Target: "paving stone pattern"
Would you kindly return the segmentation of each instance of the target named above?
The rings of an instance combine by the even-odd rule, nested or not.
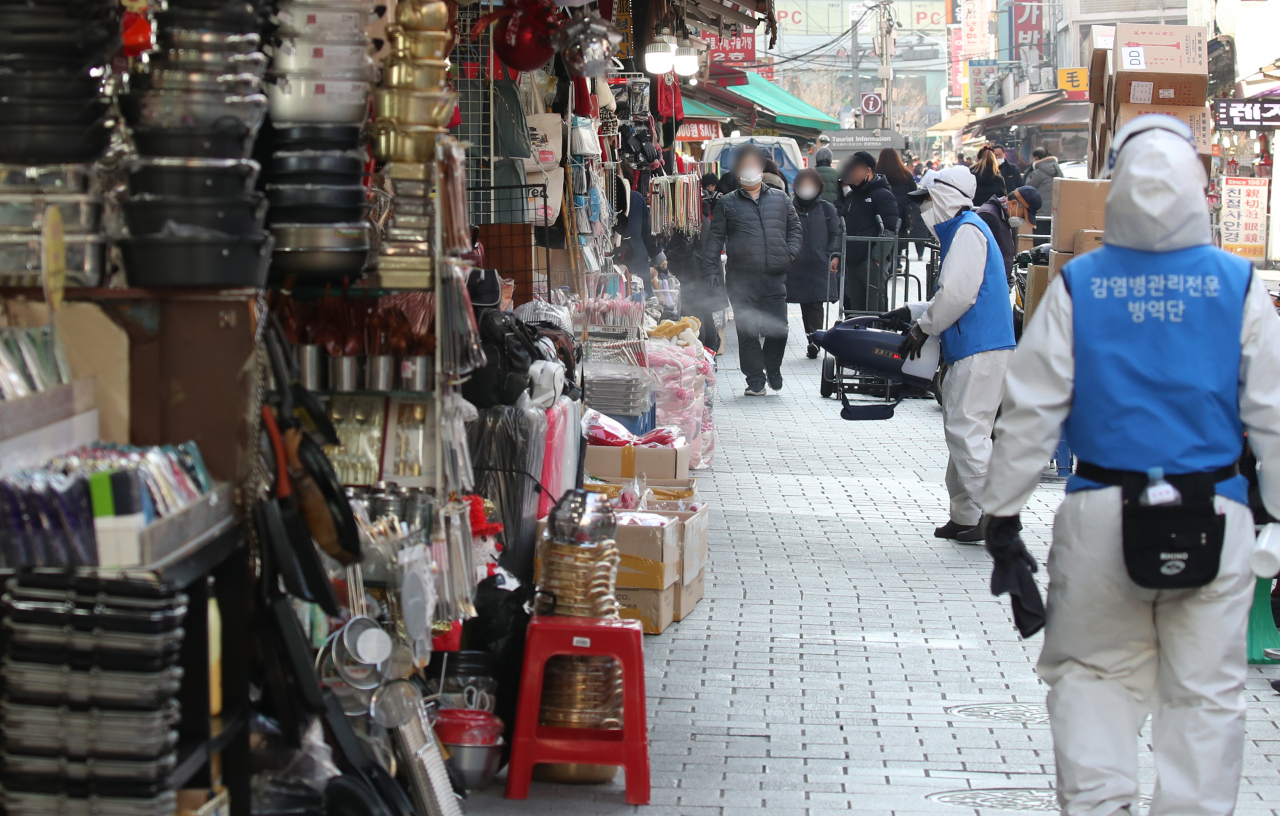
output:
[[[931,530],[947,518],[941,413],[932,401],[908,400],[892,421],[853,423],[839,419],[839,402],[818,397],[818,362],[805,359],[798,310],[793,306],[782,393],[744,398],[731,326],[717,386],[719,449],[711,470],[698,472],[700,492],[711,502],[711,556],[704,599],[694,615],[645,641],[653,794],[645,809],[624,805],[621,773],[612,785],[588,787],[535,784],[527,802],[503,801],[502,781],[467,801],[470,814],[648,814],[652,816],[816,816],[839,813],[955,816],[1055,811],[1053,750],[1044,705],[1046,688],[1033,672],[1041,637],[1023,642],[1013,628],[1006,603],[988,594],[989,560],[981,548],[935,540]],[[1253,667],[1247,684],[1250,705],[1245,774],[1237,814],[1280,816],[1280,699],[1267,684],[1278,669]],[[1043,565],[1062,484],[1045,483],[1022,514],[1029,548]],[[1143,755],[1144,791],[1149,794],[1153,776],[1149,754]]]

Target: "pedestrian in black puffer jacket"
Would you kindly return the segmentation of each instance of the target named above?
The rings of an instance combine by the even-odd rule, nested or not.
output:
[[[882,228],[886,235],[896,234],[899,224],[898,201],[889,183],[882,174],[877,176],[874,156],[864,151],[859,151],[846,160],[841,169],[840,180],[852,188],[837,202],[836,209],[843,220],[846,238],[880,236]],[[844,301],[846,309],[862,311],[882,311],[886,306],[884,276],[894,271],[891,248],[886,243],[882,253],[875,256],[872,265],[879,272],[874,274],[869,288],[867,279],[869,243],[846,240],[845,285]],[[870,302],[867,294],[870,287]]]
[[[803,246],[786,275],[787,302],[799,304],[806,336],[823,328],[823,304],[837,300],[838,262],[843,235],[842,223],[832,203],[822,198],[823,180],[815,169],[809,168],[798,172],[794,185],[796,194],[793,203],[800,221],[803,235]],[[807,358],[815,359],[819,350],[812,342],[807,345]]]
[[[763,396],[766,382],[776,391],[782,388],[781,368],[787,337],[786,297],[786,272],[802,248],[802,232],[796,212],[787,194],[763,184],[765,157],[755,146],[738,151],[734,169],[740,188],[721,197],[714,207],[710,229],[700,257],[705,269],[718,269],[721,250],[727,254],[725,281],[728,297],[733,306],[741,366],[747,381],[747,396]]]
[[[1004,197],[1007,193],[1004,179],[999,170],[993,152],[986,148],[980,151],[978,159],[970,168],[976,179],[976,189],[972,200],[975,208],[985,204],[991,197]]]

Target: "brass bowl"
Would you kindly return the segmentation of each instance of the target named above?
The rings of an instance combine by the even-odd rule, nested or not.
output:
[[[424,91],[396,88],[379,88],[374,91],[374,116],[378,119],[389,119],[405,125],[417,126],[444,127],[452,117],[457,100],[457,94],[448,92]]]
[[[442,0],[398,0],[395,12],[395,23],[409,30],[443,31],[448,29],[450,21],[449,6]]]
[[[388,61],[383,68],[383,86],[388,88],[405,89],[413,89],[425,91],[444,91],[447,86],[449,64],[447,60],[393,60]]]
[[[375,156],[381,161],[423,163],[434,161],[436,157],[436,144],[438,139],[448,133],[444,128],[407,125],[402,125],[391,119],[379,119],[374,122],[372,129]]]
[[[452,47],[452,35],[446,31],[412,31],[395,25],[387,27],[390,54],[396,59],[427,60],[446,60]]]

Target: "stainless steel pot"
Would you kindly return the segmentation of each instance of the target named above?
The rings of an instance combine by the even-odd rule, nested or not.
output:
[[[101,200],[86,194],[0,194],[0,232],[37,232],[43,229],[46,209],[51,206],[57,208],[61,214],[65,231],[70,233],[91,234],[98,232],[101,221],[102,204]]]
[[[365,375],[366,389],[372,391],[390,391],[394,386],[395,357],[391,355],[368,355],[365,361]]]
[[[294,354],[299,370],[299,383],[304,388],[311,391],[318,391],[323,389],[323,351],[320,345],[312,344],[299,344],[294,347]]]
[[[339,41],[356,39],[363,36],[365,27],[376,20],[369,9],[357,5],[296,3],[286,0],[280,4],[276,15],[279,22],[281,36]]]
[[[275,48],[272,57],[272,70],[281,74],[302,72],[332,74],[364,74],[372,70],[372,61],[369,55],[368,41],[364,38],[358,38],[348,41],[336,41],[296,38],[284,38]]]
[[[38,286],[41,282],[43,266],[43,242],[40,234],[0,234],[0,285],[13,286]],[[67,284],[71,286],[92,287],[102,283],[106,239],[99,235],[77,235],[69,234],[64,236],[66,251]]]
[[[223,74],[175,69],[161,69],[152,71],[147,77],[151,89],[158,90],[192,92],[213,92],[229,95],[261,94],[263,90],[262,80],[251,73]]]
[[[372,226],[366,221],[346,224],[273,224],[270,231],[275,235],[277,251],[303,249],[369,249]]]
[[[365,79],[353,74],[289,74],[274,77],[266,88],[273,122],[295,124],[358,124],[364,120],[368,104],[369,84]]]
[[[388,88],[405,89],[413,89],[425,91],[442,91],[446,89],[450,63],[446,60],[421,60],[403,59],[399,60],[391,58],[383,66],[383,85]]]
[[[336,392],[350,392],[359,389],[359,358],[354,356],[342,356],[334,357],[330,356],[329,361],[329,390]]]
[[[411,31],[399,26],[387,26],[386,32],[389,38],[390,52],[396,59],[425,60],[442,60],[447,59],[452,46],[452,35],[446,31]]]
[[[121,98],[131,124],[154,128],[211,128],[233,122],[255,130],[262,124],[267,108],[267,97],[261,94],[237,96],[213,92],[197,92],[154,90]]]
[[[221,74],[249,73],[261,78],[265,75],[268,64],[267,56],[261,52],[242,54],[217,51],[202,51],[195,49],[168,49],[156,52],[150,61],[151,69],[200,71]]]
[[[262,40],[258,33],[230,33],[192,29],[162,28],[158,30],[157,39],[162,48],[192,49],[204,51],[245,54],[261,50]]]
[[[390,119],[406,125],[429,126],[439,128],[447,124],[452,116],[457,100],[457,94],[448,92],[440,92],[393,88],[378,88],[374,94],[374,117],[381,119]]]
[[[373,226],[365,221],[347,224],[275,224],[270,227],[277,240],[271,271],[272,279],[289,275],[317,279],[334,280],[349,276],[358,276],[369,264]]]
[[[373,125],[374,147],[375,156],[383,161],[414,163],[421,164],[435,160],[437,139],[447,133],[445,128],[405,125],[401,125],[391,119],[377,119]]]

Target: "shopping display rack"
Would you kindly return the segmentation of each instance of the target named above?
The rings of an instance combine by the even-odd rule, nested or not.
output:
[[[829,327],[838,321],[881,314],[913,300],[921,301],[930,298],[935,290],[940,247],[934,242],[925,242],[928,259],[924,281],[909,272],[909,263],[898,269],[898,260],[903,243],[897,235],[888,233],[877,217],[881,230],[879,236],[845,236],[841,249],[837,291],[838,300],[835,309],[829,301],[824,307],[824,326]],[[843,366],[824,349],[819,389],[822,397],[844,400],[855,395],[863,401],[877,404],[895,402],[906,387],[867,370]],[[852,246],[866,245],[864,284],[866,309],[858,310],[846,309],[845,289]],[[904,396],[926,396],[918,393],[909,393]],[[915,298],[911,298],[913,282]]]

